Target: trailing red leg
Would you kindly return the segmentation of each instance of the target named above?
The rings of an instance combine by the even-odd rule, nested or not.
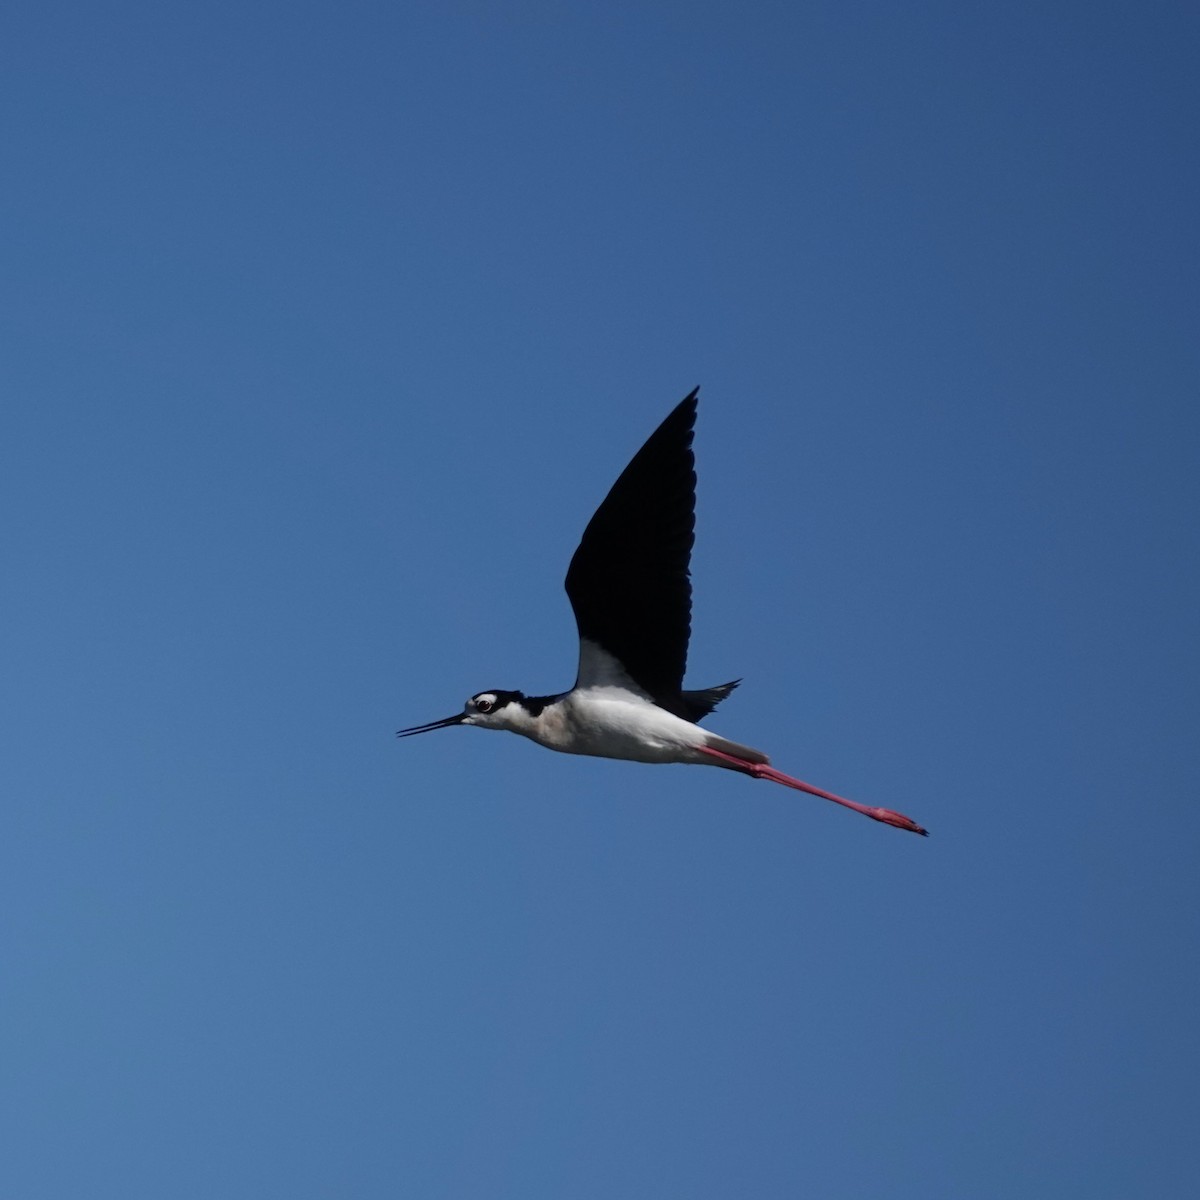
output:
[[[925,836],[929,833],[911,818],[889,809],[866,806],[816,787],[787,775],[768,765],[750,762],[710,747],[695,747],[701,752],[718,760],[723,764],[758,779],[765,779],[836,803],[878,821]]]

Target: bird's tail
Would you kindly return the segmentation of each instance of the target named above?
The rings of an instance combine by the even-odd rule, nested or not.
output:
[[[694,722],[698,722],[711,713],[721,701],[726,699],[742,680],[735,680],[730,682],[707,689],[681,692],[681,697],[688,719]]]

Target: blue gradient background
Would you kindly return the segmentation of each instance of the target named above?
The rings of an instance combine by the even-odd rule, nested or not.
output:
[[[1200,661],[1198,10],[1192,4],[55,4],[9,6],[0,39],[4,187],[0,191],[0,613],[0,1189],[10,1197],[704,1197],[1192,1197],[1200,1039]],[[928,842],[727,772],[571,759],[515,739],[457,730],[396,744],[394,729],[448,714],[486,686],[555,691],[573,680],[574,629],[560,581],[580,530],[620,469],[672,404],[702,384],[692,684],[746,679],[712,725],[814,783],[913,814],[933,831]]]

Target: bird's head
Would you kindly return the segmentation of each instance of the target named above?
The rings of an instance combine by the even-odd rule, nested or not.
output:
[[[396,737],[403,737],[457,725],[479,726],[485,728],[516,730],[522,724],[520,717],[525,715],[520,702],[524,697],[523,692],[494,689],[478,693],[467,700],[462,712],[440,720],[398,731]]]

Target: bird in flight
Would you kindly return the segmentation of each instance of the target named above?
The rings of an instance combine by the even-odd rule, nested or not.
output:
[[[692,447],[698,387],[676,406],[629,463],[589,522],[564,580],[579,634],[578,672],[574,686],[565,693],[530,697],[520,691],[493,689],[477,693],[453,716],[398,731],[398,738],[459,725],[511,731],[559,752],[653,763],[684,763],[722,767],[809,793],[895,827],[923,835],[928,832],[909,817],[889,809],[864,805],[805,783],[773,768],[765,754],[701,728],[699,724],[741,681],[698,690],[683,689],[691,616],[690,556],[694,541],[695,473]]]

